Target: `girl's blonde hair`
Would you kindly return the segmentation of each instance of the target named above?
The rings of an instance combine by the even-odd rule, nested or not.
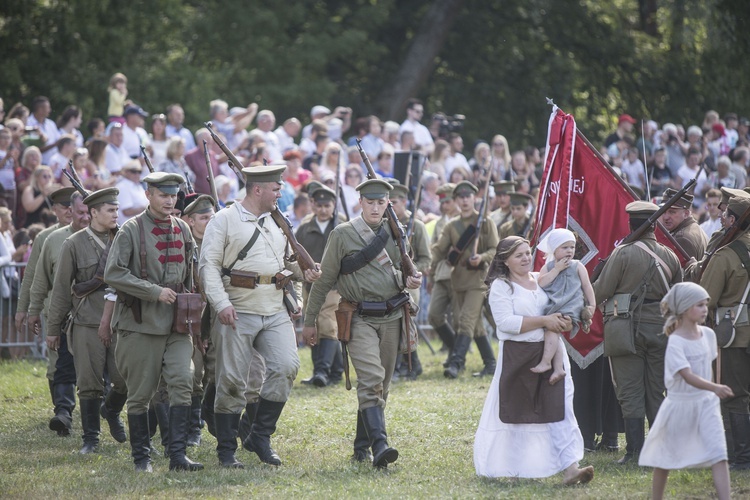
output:
[[[44,165],[40,165],[35,168],[29,181],[29,183],[33,190],[40,190],[39,179],[44,173],[48,173],[50,176],[50,182],[55,182],[54,176],[52,170],[49,166]]]
[[[127,86],[127,77],[122,73],[118,72],[111,76],[109,84],[108,87],[108,91],[110,91],[116,87],[118,83],[125,83]]]

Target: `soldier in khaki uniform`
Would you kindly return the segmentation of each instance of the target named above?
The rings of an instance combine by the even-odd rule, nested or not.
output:
[[[750,261],[750,235],[747,231],[750,222],[746,221],[741,228],[742,232],[731,244],[719,249],[708,263],[700,283],[710,295],[708,306],[710,317],[717,318],[717,308],[732,308],[733,316],[737,319],[734,329],[735,337],[728,347],[720,346],[719,360],[721,373],[716,377],[732,389],[734,396],[721,401],[722,412],[726,414],[729,425],[727,433],[731,432],[734,459],[731,468],[735,470],[750,470],[750,417],[748,409],[750,398],[750,355],[748,351],[750,344],[750,324],[747,318],[747,306],[739,307],[750,281],[750,273],[745,262]],[[723,216],[729,228],[750,208],[750,195],[742,193],[730,198]]]
[[[342,356],[337,327],[335,313],[340,297],[336,289],[332,289],[328,294],[317,319],[317,327],[319,336],[317,344],[310,349],[315,352],[313,356],[314,370],[310,383],[318,387],[323,387],[341,381],[343,370]],[[310,194],[314,208],[314,214],[311,219],[301,224],[295,233],[300,244],[307,250],[314,261],[320,262],[329,236],[334,228],[333,214],[337,197],[335,192],[329,188],[322,186],[314,189]],[[305,283],[304,288],[303,301],[306,308],[312,284]]]
[[[63,242],[55,274],[48,315],[49,334],[47,339],[56,349],[61,339],[55,333],[60,333],[67,314],[71,313],[72,326],[67,340],[74,357],[83,432],[83,444],[80,454],[94,453],[98,449],[100,428],[100,410],[105,387],[104,376],[106,370],[113,385],[107,396],[108,420],[113,437],[123,444],[127,439],[124,427],[119,415],[127,396],[127,388],[114,360],[115,345],[104,346],[97,333],[104,308],[105,285],[103,281],[103,271],[112,237],[111,232],[117,228],[118,205],[117,198],[119,190],[115,188],[106,188],[88,195],[83,201],[89,209],[91,220],[89,227],[70,236]]]
[[[71,205],[71,224],[54,231],[45,239],[34,276],[29,295],[28,326],[31,330],[37,332],[41,331],[41,315],[47,316],[49,303],[48,298],[53,286],[57,263],[63,241],[72,234],[88,226],[89,216],[87,207],[83,204],[81,194],[74,192],[69,197]],[[55,416],[49,422],[50,429],[57,431],[59,435],[68,435],[72,425],[72,413],[75,406],[75,387],[76,377],[73,359],[68,349],[67,341],[64,336],[59,346],[47,342],[49,351],[58,353],[53,374],[53,398],[55,406]],[[54,333],[48,329],[47,334]]]
[[[23,275],[15,318],[15,324],[17,331],[22,331],[27,322],[31,288],[39,259],[41,255],[44,242],[51,233],[70,224],[72,217],[70,206],[70,197],[76,189],[70,187],[62,187],[53,192],[50,196],[53,212],[57,218],[58,222],[42,231],[36,236],[28,262]],[[57,357],[57,351],[47,351],[47,377],[53,405],[55,405],[53,387],[53,382]]]
[[[403,327],[403,306],[411,300],[403,288],[416,289],[421,286],[421,274],[405,277],[401,270],[402,262],[388,222],[384,218],[389,201],[390,184],[380,179],[370,179],[357,186],[363,210],[361,216],[339,226],[331,233],[321,265],[322,277],[312,286],[303,335],[308,344],[314,345],[317,339],[316,320],[329,291],[337,284],[341,299],[338,315],[348,310],[350,334],[348,352],[357,375],[357,393],[359,405],[353,459],[362,462],[369,459],[371,447],[374,467],[384,467],[398,458],[398,451],[388,446],[384,410],[387,400]]]
[[[490,217],[497,227],[499,232],[501,226],[507,222],[512,221],[511,204],[510,194],[515,192],[515,181],[500,181],[493,184],[493,187],[495,191],[497,209],[491,212]]]
[[[494,367],[496,361],[489,339],[484,328],[479,328],[487,288],[484,282],[488,266],[494,257],[499,240],[495,224],[485,217],[479,230],[478,241],[472,240],[466,248],[458,250],[459,254],[451,276],[453,292],[452,303],[457,326],[457,334],[453,351],[443,375],[448,378],[457,378],[459,371],[463,369],[468,349],[474,336],[486,369]],[[460,215],[449,222],[441,234],[437,244],[433,246],[433,259],[438,262],[448,257],[450,252],[455,250],[464,231],[477,224],[479,214],[474,207],[477,188],[466,180],[457,185],[452,194],[460,209]],[[473,252],[476,242],[476,254]]]
[[[428,232],[423,222],[414,218],[412,235],[409,242],[412,249],[412,259],[417,270],[424,275],[429,272],[432,260]],[[412,213],[407,210],[409,192],[406,186],[399,184],[395,184],[390,194],[390,199],[395,213],[403,227],[407,228]],[[407,355],[403,355],[397,366],[399,376],[414,380],[421,374],[423,370],[417,352],[413,351],[411,355],[412,368],[409,372]],[[416,305],[420,303],[420,289],[409,290]]]
[[[529,195],[522,193],[516,193],[514,192],[509,194],[511,207],[511,219],[500,226],[498,231],[500,240],[510,236],[518,236],[526,238],[529,233],[532,226],[529,222],[528,207],[532,199]]]
[[[126,381],[128,390],[128,420],[132,453],[136,471],[151,472],[148,406],[162,376],[167,385],[170,403],[169,414],[168,446],[170,458],[170,470],[196,471],[202,469],[203,465],[186,458],[186,442],[191,400],[193,370],[192,359],[194,342],[200,343],[199,330],[191,340],[189,335],[173,332],[174,305],[178,291],[191,290],[193,281],[190,270],[193,242],[188,225],[172,216],[178,189],[184,180],[180,175],[157,172],[143,178],[148,186],[146,193],[149,204],[145,211],[124,223],[113,241],[105,272],[105,282],[117,291],[118,297],[111,324],[117,335],[116,358],[117,366]]]
[[[636,458],[644,442],[644,416],[652,423],[664,396],[664,356],[667,340],[663,333],[664,319],[661,315],[659,303],[673,283],[682,282],[682,273],[678,257],[668,248],[657,241],[651,228],[638,241],[617,247],[611,254],[594,286],[597,304],[614,299],[616,294],[629,294],[634,338],[635,353],[610,357],[613,381],[625,422],[627,453],[618,463],[624,464]],[[625,210],[629,214],[631,231],[637,229],[659,208],[652,203],[637,200],[627,205]],[[605,319],[605,349],[609,320]]]
[[[281,465],[281,459],[271,446],[270,440],[291,391],[299,366],[294,328],[284,302],[285,270],[300,278],[298,266],[285,259],[287,238],[272,216],[283,183],[281,176],[286,164],[273,164],[268,166],[243,168],[247,181],[245,198],[231,207],[216,213],[207,226],[200,256],[200,277],[204,292],[218,317],[212,326],[212,337],[217,353],[215,419],[217,438],[217,452],[221,466],[233,468],[245,467],[235,456],[241,412],[246,405],[245,393],[252,347],[266,360],[266,374],[252,427],[242,446],[249,451],[256,453],[261,461],[273,465]],[[319,272],[308,268],[303,275],[308,282],[319,278]]]
[[[699,261],[703,258],[707,245],[707,238],[705,234],[691,214],[690,209],[693,202],[693,195],[686,193],[660,217],[660,221],[685,251],[688,257],[693,257]],[[664,193],[663,198],[668,200],[678,192],[669,187]]]
[[[452,271],[452,267],[448,261],[444,259],[439,261],[432,259],[427,287],[430,294],[430,301],[428,311],[428,321],[443,343],[443,350],[447,349],[449,353],[453,348],[455,337],[455,332],[452,325],[448,320],[448,313],[451,308],[452,289],[450,278]],[[436,244],[443,230],[449,221],[460,213],[452,195],[456,184],[449,183],[441,186],[437,191],[440,202],[441,217],[436,222],[431,241],[431,249]]]

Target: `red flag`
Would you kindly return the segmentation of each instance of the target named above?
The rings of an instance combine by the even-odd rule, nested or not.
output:
[[[600,259],[606,259],[618,243],[630,233],[628,217],[625,211],[625,206],[636,199],[633,193],[611,167],[607,164],[578,130],[573,116],[565,113],[554,106],[548,126],[548,137],[545,153],[545,168],[541,183],[536,220],[536,228],[532,242],[533,246],[552,229],[563,227],[573,231],[578,237],[576,256],[585,266],[590,275]],[[603,326],[601,313],[597,311],[589,334],[580,332],[572,338],[566,333],[564,337],[571,358],[583,369],[603,353]],[[677,249],[674,242],[661,225],[657,224],[656,237],[662,243],[674,249],[684,265],[686,259],[681,249]],[[544,264],[544,256],[536,252],[534,269],[539,270]]]

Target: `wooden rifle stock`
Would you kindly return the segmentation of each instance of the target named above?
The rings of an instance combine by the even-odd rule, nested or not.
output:
[[[385,213],[389,225],[397,245],[402,263],[402,268],[404,279],[409,276],[416,277],[418,273],[414,264],[409,255],[406,240],[406,234],[403,228],[400,224],[390,201],[389,200]],[[368,171],[367,174],[368,179],[376,179],[377,177],[373,167],[367,155],[361,146],[361,142],[358,138],[356,142],[358,150]]]
[[[207,180],[209,184],[210,191],[215,203],[215,209],[217,212],[221,209],[219,202],[217,189],[215,183],[215,179],[213,171],[208,148],[207,141],[203,140],[203,146],[204,154],[207,170]]]
[[[154,173],[156,171],[155,170],[146,152],[145,148],[141,144],[140,149],[142,154],[144,158],[145,163],[150,173]]]
[[[240,171],[245,167],[214,131],[211,122],[205,122],[204,124],[208,130],[213,140],[227,157],[229,165],[237,176],[239,181],[245,183],[244,174]]]

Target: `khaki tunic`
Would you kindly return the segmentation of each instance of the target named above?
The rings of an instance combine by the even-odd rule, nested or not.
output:
[[[28,310],[30,316],[38,316],[43,313],[45,317],[47,316],[49,301],[48,302],[49,293],[52,289],[54,282],[54,277],[62,245],[66,238],[73,234],[71,226],[66,226],[55,231],[48,236],[44,242],[34,275],[33,282],[31,286]]]
[[[497,227],[499,232],[501,226],[507,222],[512,220],[511,212],[509,207],[505,212],[501,207],[490,213],[490,219],[494,222]]]
[[[512,220],[507,221],[500,226],[498,230],[499,235],[499,239],[501,240],[509,236],[516,236],[527,237],[523,233],[525,227],[529,219],[528,217],[525,217],[521,223],[517,223],[516,221]]]
[[[662,332],[664,320],[659,311],[659,303],[668,290],[659,272],[653,272],[647,287],[643,305],[633,315],[636,354],[611,357],[612,374],[617,396],[622,408],[624,418],[642,418],[646,415],[652,423],[664,396],[664,354],[666,347],[666,337]],[[597,281],[593,284],[597,305],[620,293],[628,294],[637,291],[645,273],[654,266],[654,259],[642,249],[630,243],[616,248],[607,261]],[[682,274],[678,258],[670,249],[656,241],[652,232],[639,239],[650,249],[663,260],[671,272],[672,278],[669,285],[682,281]]]
[[[708,241],[704,232],[692,216],[689,216],[677,226],[671,234],[684,250],[688,256],[700,261],[703,257],[706,251]]]
[[[60,224],[57,223],[41,231],[34,240],[31,253],[25,269],[18,300],[17,312],[27,312],[29,307],[31,289],[37,267],[37,264],[42,252],[44,242],[50,234],[56,230],[61,228]]]
[[[409,244],[412,250],[412,258],[416,269],[424,275],[428,275],[432,260],[430,248],[429,236],[424,223],[419,220],[415,219],[413,227],[412,236],[410,239]],[[420,304],[420,295],[421,289],[410,289],[408,290],[416,304]],[[403,226],[406,227],[412,214],[407,210],[404,217],[400,221]]]
[[[439,261],[433,260],[430,275],[433,282],[428,311],[428,321],[431,326],[436,329],[444,325],[447,321],[448,314],[451,310],[452,290],[450,276],[452,272],[452,267],[446,259]],[[433,246],[438,241],[441,234],[450,219],[444,216],[436,222],[431,243]]]

